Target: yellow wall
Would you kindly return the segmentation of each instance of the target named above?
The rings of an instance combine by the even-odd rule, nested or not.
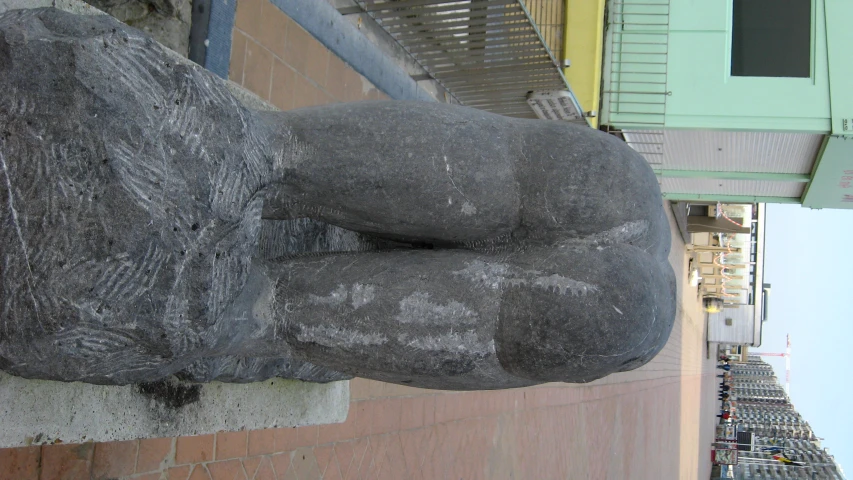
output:
[[[600,98],[605,0],[565,0],[565,23],[563,53],[563,60],[568,59],[571,66],[564,69],[564,73],[578,101],[585,112],[600,110]],[[598,126],[598,117],[588,119],[594,128]]]

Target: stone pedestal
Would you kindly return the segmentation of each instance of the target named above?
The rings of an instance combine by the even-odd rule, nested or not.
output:
[[[110,386],[23,379],[0,372],[0,448],[53,443],[58,440],[67,443],[94,442],[207,434],[217,432],[338,423],[346,420],[349,403],[349,382],[318,384],[278,379],[246,384],[229,384],[217,382],[202,384],[163,384],[140,386]]]

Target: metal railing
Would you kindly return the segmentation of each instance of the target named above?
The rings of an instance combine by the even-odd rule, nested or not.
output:
[[[565,26],[565,0],[526,0],[525,2],[528,10],[533,21],[537,26],[547,46],[550,50],[555,58],[560,62],[563,57],[563,38]]]
[[[670,0],[615,0],[608,3],[607,10],[606,61],[610,63],[604,71],[603,109],[606,113],[606,123],[610,128],[618,130],[632,147],[639,152],[654,166],[661,166],[664,155],[664,131],[667,99],[671,93],[667,88],[667,71],[669,31]]]
[[[527,94],[532,91],[555,90],[570,90],[550,45],[561,46],[562,30],[562,0],[530,0],[527,4],[520,0],[464,0],[448,1],[426,0],[356,0],[360,8],[369,15],[403,47],[435,81],[439,83],[461,104],[508,116],[537,118],[527,101]],[[540,29],[535,19],[542,21],[544,30]]]

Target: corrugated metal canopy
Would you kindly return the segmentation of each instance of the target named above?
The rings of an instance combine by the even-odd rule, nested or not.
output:
[[[698,193],[710,195],[748,195],[782,197],[799,198],[803,195],[806,183],[759,180],[727,180],[708,178],[679,178],[665,177],[660,180],[661,190],[665,192],[684,193]]]
[[[373,18],[438,82],[461,104],[508,116],[528,118],[537,118],[527,101],[527,94],[532,91],[555,90],[570,90],[556,60],[521,0],[471,0],[449,1],[423,0],[357,0],[358,5]]]
[[[627,143],[643,155],[655,168],[726,172],[730,171],[792,173],[809,174],[813,169],[824,138],[821,134],[779,132],[748,132],[701,130],[624,130],[623,135]]]

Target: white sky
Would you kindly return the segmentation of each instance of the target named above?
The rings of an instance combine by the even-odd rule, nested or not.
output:
[[[768,205],[767,210],[765,254],[765,283],[772,283],[767,322],[764,326],[761,347],[755,350],[766,352],[785,352],[785,335],[790,333],[792,342],[790,395],[795,407],[834,456],[839,464],[848,471],[853,471],[853,359],[853,210],[813,210],[796,205]],[[775,368],[779,381],[784,384],[785,366],[783,357],[762,357]]]

